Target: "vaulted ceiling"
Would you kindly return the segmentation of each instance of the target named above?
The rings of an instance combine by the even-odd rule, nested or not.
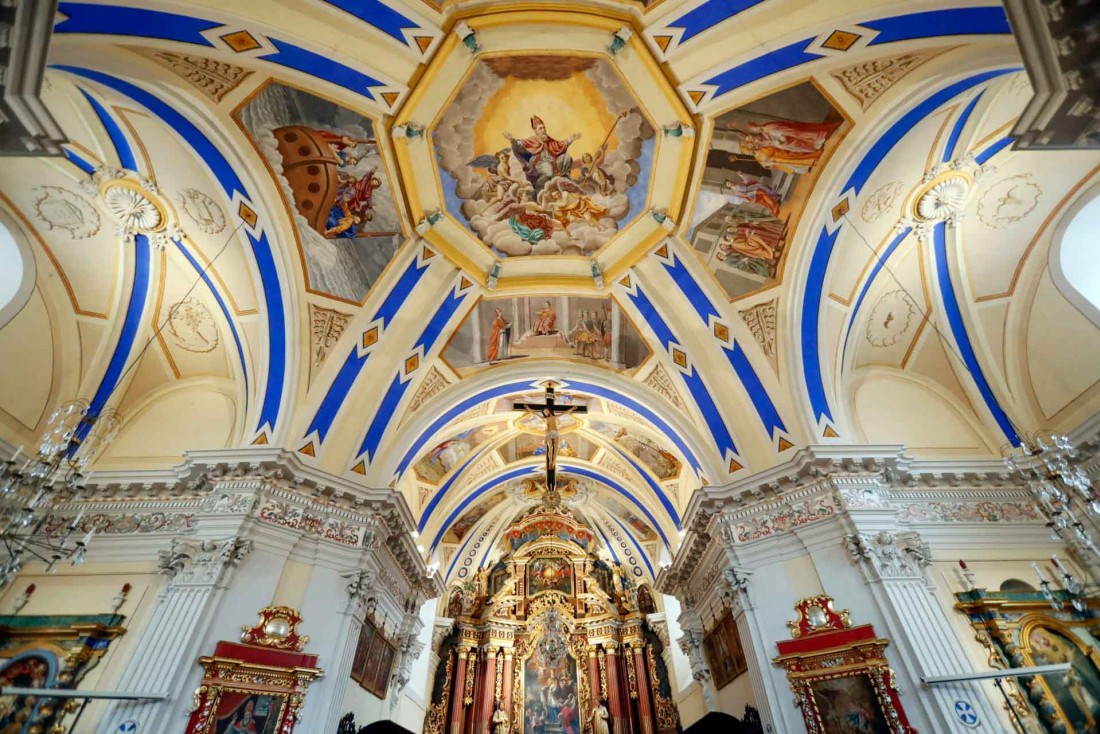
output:
[[[123,432],[97,463],[100,468],[157,468],[178,463],[184,450],[262,444],[284,446],[334,473],[403,492],[417,519],[424,549],[453,579],[483,563],[496,535],[537,492],[543,427],[510,406],[552,380],[565,400],[589,409],[563,426],[565,498],[601,535],[606,554],[649,576],[677,546],[680,520],[694,489],[767,469],[809,443],[904,443],[915,456],[992,458],[1022,430],[1072,428],[1098,408],[1100,334],[1062,290],[1057,243],[1069,215],[1096,194],[1100,154],[1013,151],[1009,131],[1032,93],[1001,7],[982,3],[777,0],[535,3],[314,0],[154,2],[61,2],[42,98],[69,138],[64,158],[9,158],[0,169],[0,219],[22,252],[28,285],[0,312],[0,438],[32,445],[54,406],[77,397],[120,411]],[[539,121],[556,146],[538,142]]]

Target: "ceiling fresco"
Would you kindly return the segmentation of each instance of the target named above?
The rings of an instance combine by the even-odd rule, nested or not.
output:
[[[656,134],[621,77],[605,59],[560,55],[497,56],[477,63],[432,131],[448,211],[463,221],[497,256],[552,255],[590,255],[617,233],[621,224],[644,212]]]
[[[272,83],[265,86],[235,113],[273,173],[292,211],[310,290],[343,300],[360,303],[403,242],[392,188],[380,152],[373,121],[331,102],[283,84]]]
[[[541,400],[552,383],[560,404],[589,410],[560,418],[562,479],[608,554],[632,553],[639,575],[658,565],[653,548],[674,550],[693,491],[769,470],[808,444],[903,443],[917,456],[993,458],[1024,429],[1069,430],[1100,406],[1100,330],[1064,286],[1058,250],[1066,218],[1100,192],[1098,156],[1015,150],[1009,132],[1033,93],[1000,5],[933,1],[919,7],[862,1],[843,7],[804,0],[515,3],[384,1],[388,12],[366,13],[351,2],[246,0],[222,7],[117,0],[61,3],[42,98],[70,139],[61,158],[8,158],[0,171],[0,220],[33,261],[28,301],[0,326],[0,390],[0,439],[29,446],[54,406],[78,396],[121,410],[124,430],[99,469],[172,467],[187,448],[267,445],[366,487],[393,487],[407,499],[428,557],[474,573],[503,526],[529,503],[542,468],[546,423],[511,406]],[[130,229],[106,193],[119,181],[163,215],[158,231]]]

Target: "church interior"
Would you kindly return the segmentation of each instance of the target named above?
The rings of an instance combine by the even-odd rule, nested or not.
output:
[[[927,734],[1100,732],[1100,3],[1095,0],[67,0],[7,0],[0,15],[0,734],[369,734],[380,730],[443,734]]]

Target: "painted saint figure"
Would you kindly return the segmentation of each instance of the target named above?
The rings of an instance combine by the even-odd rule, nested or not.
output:
[[[840,125],[839,121],[816,123],[789,121],[774,121],[765,123],[750,122],[743,128],[732,122],[729,127],[741,135],[740,146],[742,154],[751,154],[766,169],[776,169],[793,174],[807,173],[819,159],[829,135]]]
[[[240,714],[236,715],[228,727],[224,730],[225,734],[257,734],[256,722],[253,716],[255,705],[254,700],[250,699],[245,702]]]
[[[504,133],[505,138],[512,144],[513,153],[525,164],[525,170],[529,181],[536,192],[540,191],[548,181],[557,176],[569,176],[572,168],[573,160],[568,151],[571,144],[582,136],[577,132],[563,140],[553,138],[547,133],[545,123],[537,115],[531,117],[530,124],[534,134],[526,138],[516,138],[510,133]]]
[[[534,333],[537,335],[550,335],[557,332],[556,325],[557,313],[551,306],[550,301],[545,301],[543,306],[536,314],[536,320],[534,326]]]
[[[776,218],[779,214],[780,198],[776,191],[761,179],[757,177],[738,172],[739,180],[726,179],[724,186],[733,202],[757,207],[766,211]]]
[[[493,362],[508,356],[508,349],[510,344],[512,323],[504,318],[502,310],[498,306],[494,310],[494,317],[491,327],[486,357],[487,362]]]

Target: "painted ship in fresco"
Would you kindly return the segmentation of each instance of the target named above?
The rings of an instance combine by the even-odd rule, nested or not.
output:
[[[296,209],[313,229],[328,239],[388,236],[395,235],[395,231],[378,231],[370,226],[374,216],[374,193],[382,184],[382,175],[375,166],[363,172],[358,165],[363,152],[378,148],[375,138],[355,139],[301,125],[278,127],[273,131],[283,163],[283,173],[292,191]]]

